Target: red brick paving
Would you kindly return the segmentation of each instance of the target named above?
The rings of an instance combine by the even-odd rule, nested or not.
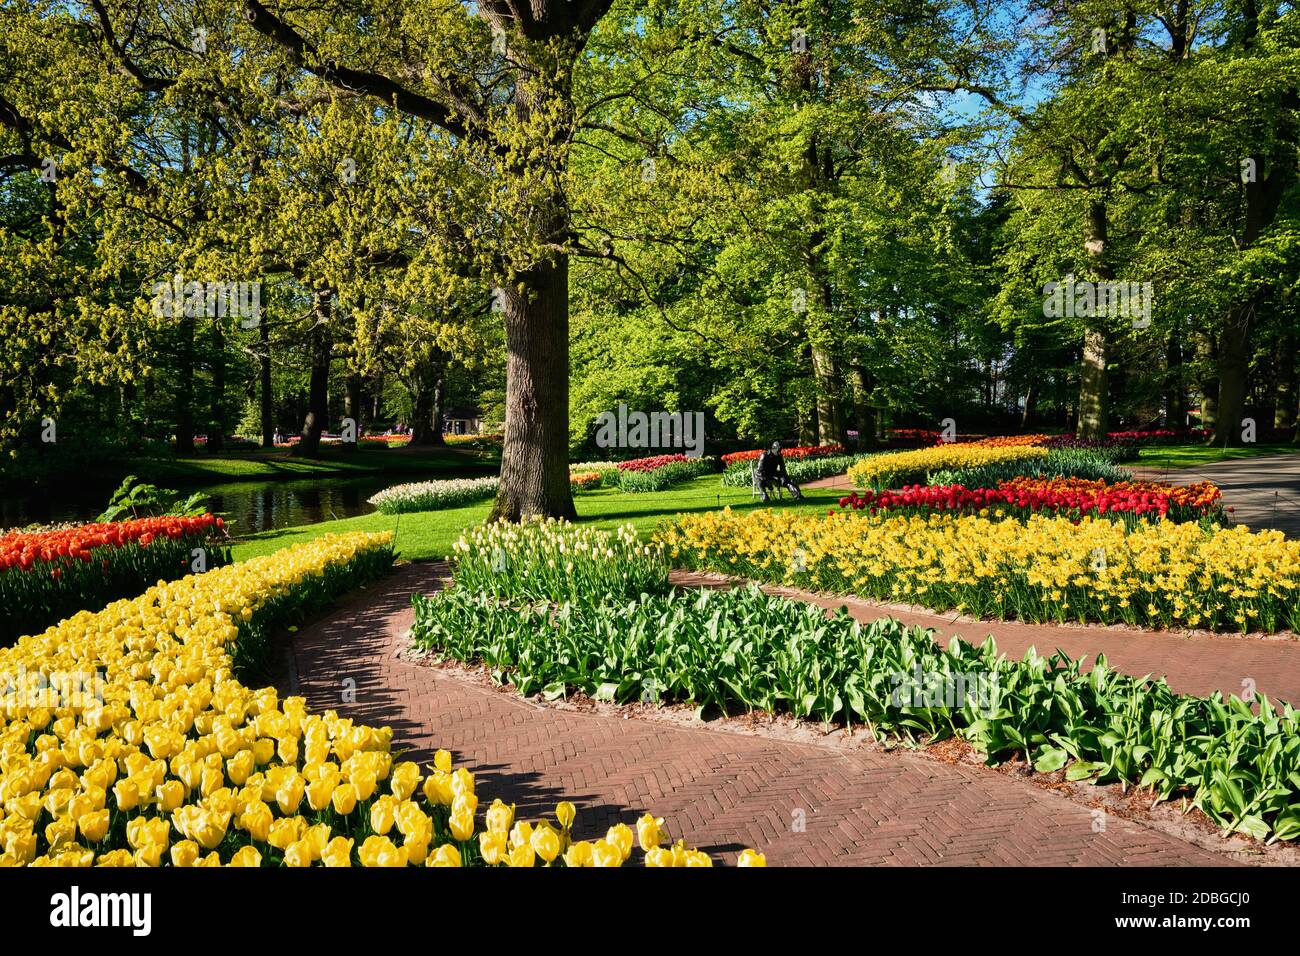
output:
[[[396,746],[411,748],[414,759],[427,759],[435,747],[445,747],[478,775],[480,794],[518,803],[521,815],[539,815],[565,797],[579,803],[578,836],[598,836],[612,821],[631,821],[647,809],[666,817],[672,835],[729,860],[744,845],[763,849],[772,865],[1215,865],[1225,858],[1111,814],[1102,833],[1093,833],[1093,811],[1021,781],[977,768],[943,764],[902,753],[855,752],[715,730],[547,708],[399,658],[413,617],[409,595],[439,588],[445,565],[409,565],[294,636],[289,647],[289,689],[306,696],[314,708],[333,708],[358,720],[394,726]]]

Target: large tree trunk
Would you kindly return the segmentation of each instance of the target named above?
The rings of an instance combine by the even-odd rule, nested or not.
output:
[[[272,367],[271,363],[269,329],[264,318],[259,324],[259,373],[260,385],[259,390],[261,446],[266,449],[272,449],[274,445],[274,413],[272,387]]]
[[[419,371],[414,388],[414,417],[410,444],[444,448],[446,443],[442,433],[442,420],[445,388],[444,367],[441,363],[435,363]]]
[[[1107,359],[1108,342],[1104,331],[1090,328],[1085,331],[1083,341],[1078,410],[1077,433],[1080,438],[1097,440],[1105,438],[1109,428],[1108,414],[1109,378]]]
[[[182,314],[179,322],[181,338],[180,344],[178,384],[176,396],[177,415],[176,448],[178,454],[192,454],[194,450],[194,419],[193,408],[194,386],[194,317]]]
[[[1184,370],[1179,330],[1173,330],[1166,339],[1166,367],[1164,387],[1164,397],[1167,427],[1173,429],[1185,428],[1187,420],[1186,395],[1183,376]]]
[[[507,361],[506,406],[500,488],[489,520],[517,521],[533,514],[572,520],[576,518],[568,472],[569,355],[568,256],[558,253],[553,260],[542,262],[503,287]]]
[[[332,342],[328,324],[332,313],[332,304],[328,293],[317,293],[314,311],[316,322],[309,334],[311,353],[311,365],[308,394],[308,405],[295,454],[313,458],[318,455],[321,437],[326,428],[328,420],[328,382],[332,353]]]
[[[1214,436],[1214,444],[1219,447],[1237,446],[1242,444],[1242,439],[1250,360],[1250,335],[1253,316],[1253,305],[1232,307],[1220,337],[1218,353],[1218,420]]]
[[[1275,429],[1284,432],[1292,432],[1297,425],[1298,381],[1300,377],[1297,373],[1297,334],[1292,331],[1281,336],[1278,344],[1277,359],[1276,405],[1273,424]]]
[[[359,437],[367,425],[364,404],[362,397],[364,382],[362,376],[353,372],[346,377],[344,400],[344,416],[352,419],[356,426]]]
[[[869,403],[871,390],[870,376],[861,365],[853,364],[850,368],[850,376],[855,424],[858,435],[857,447],[860,451],[876,447],[876,424],[874,410]]]
[[[1036,384],[1032,381],[1027,384],[1021,418],[1020,426],[1022,430],[1027,430],[1034,419],[1035,413],[1035,408],[1038,396],[1038,390]]]
[[[825,445],[844,442],[845,437],[838,392],[838,378],[835,359],[829,351],[817,345],[812,345],[811,352],[816,398],[819,443]]]
[[[225,391],[226,383],[225,341],[223,325],[221,317],[214,317],[213,332],[212,387],[210,409],[210,419],[211,423],[208,433],[207,451],[218,452],[225,449],[224,439],[226,428]]]
[[[1083,336],[1077,432],[1080,438],[1097,440],[1105,438],[1109,427],[1109,394],[1108,345],[1105,316],[1093,316],[1085,319],[1085,327]],[[1089,203],[1084,229],[1085,251],[1089,259],[1091,277],[1095,282],[1113,281],[1114,275],[1107,256],[1108,228],[1107,208],[1103,200],[1094,200]]]

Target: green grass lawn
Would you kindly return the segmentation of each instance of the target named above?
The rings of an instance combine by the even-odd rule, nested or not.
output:
[[[1255,444],[1242,447],[1225,449],[1197,444],[1149,447],[1141,450],[1136,465],[1151,467],[1172,468],[1196,467],[1223,461],[1273,455],[1300,454],[1300,447],[1287,443]]]
[[[723,488],[716,473],[659,492],[629,495],[614,489],[599,489],[574,496],[579,518],[600,527],[612,528],[630,521],[642,535],[647,535],[659,523],[679,513],[711,511],[727,505],[739,510],[760,507],[789,507],[820,510],[835,508],[843,492],[831,489],[809,490],[803,503],[793,504],[787,497],[784,502],[765,505],[751,497],[749,489]],[[462,530],[486,519],[490,506],[490,501],[458,508],[396,516],[376,514],[266,532],[236,542],[232,550],[235,560],[243,560],[334,532],[395,530],[398,555],[409,560],[431,560],[446,557]]]
[[[294,457],[283,449],[230,453],[217,456],[199,455],[181,458],[150,458],[131,463],[130,471],[153,483],[200,484],[229,481],[308,478],[332,475],[359,476],[370,474],[417,474],[423,477],[453,477],[492,472],[497,466],[498,458],[496,454],[454,448],[386,449],[362,448],[352,451],[324,446],[316,459]]]

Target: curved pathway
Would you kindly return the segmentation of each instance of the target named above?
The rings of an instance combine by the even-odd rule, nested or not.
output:
[[[579,804],[578,837],[599,836],[613,821],[631,822],[647,809],[666,817],[671,834],[729,861],[745,845],[762,849],[774,865],[826,864],[1067,865],[1214,865],[1226,858],[1110,813],[1099,828],[1095,811],[1005,774],[905,754],[847,750],[685,725],[547,707],[400,657],[413,616],[410,595],[440,588],[446,565],[409,564],[293,636],[287,647],[289,674],[281,687],[306,696],[312,706],[395,728],[395,746],[410,748],[413,759],[428,760],[434,748],[445,747],[479,776],[480,794],[516,803],[524,817],[549,813],[560,798]]]
[[[1289,538],[1300,538],[1300,454],[1257,457],[1225,461],[1190,468],[1162,469],[1145,467],[1133,469],[1139,477],[1182,485],[1205,481],[1212,482],[1221,489],[1226,504],[1234,508],[1233,519],[1254,529],[1271,528],[1282,530]]]

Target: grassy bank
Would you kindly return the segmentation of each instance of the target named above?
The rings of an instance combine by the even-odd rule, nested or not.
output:
[[[258,481],[336,476],[358,477],[370,474],[415,475],[428,478],[456,477],[489,472],[497,468],[498,460],[495,454],[452,448],[385,449],[363,448],[351,451],[329,447],[322,448],[318,458],[296,457],[282,449],[183,457],[155,457],[136,460],[124,466],[123,474],[134,473],[155,483],[185,485],[240,481]]]
[[[332,532],[395,530],[397,555],[408,560],[431,560],[445,557],[464,528],[484,521],[491,505],[485,502],[458,508],[398,516],[374,514],[263,533],[237,542],[232,549],[234,560],[242,560]],[[608,529],[630,521],[643,534],[648,534],[660,521],[679,513],[704,512],[728,505],[739,511],[766,506],[752,497],[748,489],[721,488],[717,474],[705,476],[664,491],[644,494],[626,494],[610,488],[577,494],[575,501],[580,519]],[[834,508],[842,492],[830,489],[807,491],[805,501],[795,506],[788,498],[778,506],[820,510]]]
[[[1300,455],[1300,446],[1288,443],[1262,443],[1226,449],[1198,444],[1147,447],[1141,450],[1136,465],[1150,467],[1175,468],[1186,468],[1202,466],[1218,462],[1273,455]]]

